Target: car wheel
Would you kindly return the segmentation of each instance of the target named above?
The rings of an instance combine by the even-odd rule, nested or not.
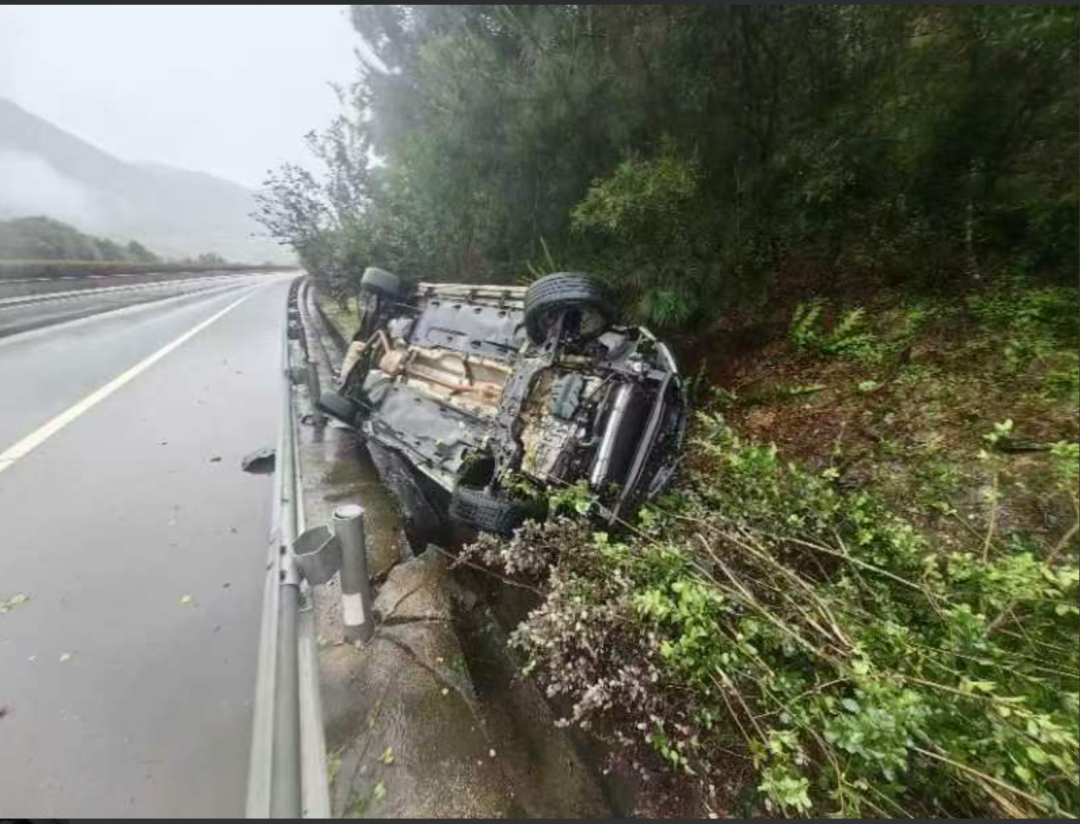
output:
[[[600,335],[611,325],[616,315],[615,308],[604,285],[594,277],[583,273],[554,273],[541,278],[528,287],[524,300],[524,319],[529,338],[539,345],[547,340],[560,317],[570,312],[574,324],[570,330],[577,339],[586,340]]]
[[[317,407],[322,411],[350,426],[355,426],[356,419],[359,412],[359,407],[355,402],[335,392],[328,391],[322,393],[317,403]]]
[[[458,484],[455,488],[451,500],[449,512],[451,519],[463,525],[487,532],[503,535],[509,535],[526,521],[542,519],[546,513],[546,508],[540,504],[514,500],[502,494],[488,492],[487,490]]]
[[[387,271],[377,267],[367,267],[362,276],[360,284],[362,289],[367,289],[395,298],[399,297],[403,290],[403,284],[397,276]]]

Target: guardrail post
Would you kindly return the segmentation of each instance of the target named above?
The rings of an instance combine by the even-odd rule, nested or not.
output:
[[[364,510],[360,505],[351,504],[338,507],[333,514],[333,529],[340,542],[342,555],[341,564],[341,590],[346,640],[350,643],[366,643],[374,634],[375,626],[370,581],[367,571],[366,545],[364,530]]]

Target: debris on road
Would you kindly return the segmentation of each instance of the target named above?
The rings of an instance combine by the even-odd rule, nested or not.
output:
[[[263,447],[247,455],[242,459],[241,464],[243,471],[254,474],[270,474],[275,471],[276,457],[276,450],[271,447]]]
[[[6,599],[0,599],[0,614],[4,614],[29,601],[29,596],[23,593],[19,593]]]

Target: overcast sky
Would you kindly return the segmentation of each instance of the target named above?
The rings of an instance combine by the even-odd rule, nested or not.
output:
[[[151,160],[215,174],[253,187],[262,182],[266,170],[285,160],[303,160],[302,135],[326,124],[339,107],[329,82],[346,82],[354,76],[356,37],[341,6],[218,6],[0,6],[0,95],[126,160]]]

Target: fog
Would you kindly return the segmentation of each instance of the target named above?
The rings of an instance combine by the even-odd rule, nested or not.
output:
[[[0,211],[0,215],[10,212],[29,215],[46,214],[58,219],[88,228],[92,227],[94,220],[94,212],[89,195],[77,182],[70,180],[41,158],[18,152],[0,151]]]
[[[155,161],[213,174],[252,187],[261,183],[267,169],[285,160],[303,160],[303,133],[323,126],[337,110],[337,99],[329,83],[349,81],[354,72],[356,38],[341,6],[260,6],[0,6],[0,97],[9,97],[21,106],[125,160]],[[18,171],[21,175],[36,175],[55,188],[46,171],[31,165]],[[77,208],[60,182],[57,204]]]

